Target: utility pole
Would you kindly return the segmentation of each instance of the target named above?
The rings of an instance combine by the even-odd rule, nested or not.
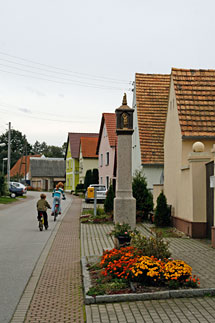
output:
[[[8,186],[9,188],[10,176],[10,163],[11,147],[11,122],[9,122],[8,138],[8,152],[7,167],[7,176]]]

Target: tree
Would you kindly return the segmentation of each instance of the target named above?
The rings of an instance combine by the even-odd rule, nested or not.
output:
[[[23,154],[28,154],[32,153],[32,147],[28,142],[25,135],[23,135],[20,131],[12,129],[11,132],[11,169],[14,165]],[[0,169],[2,169],[3,158],[7,158],[8,150],[8,131],[5,132],[5,133],[0,136],[0,143],[4,143],[7,145],[4,147],[0,147]],[[6,166],[4,169],[4,173],[6,174]]]
[[[3,175],[0,175],[0,196],[2,196],[6,194],[7,190],[7,186],[5,178]]]
[[[92,170],[87,170],[84,181],[84,187],[86,190],[91,183],[92,185]]]
[[[113,212],[114,196],[115,198],[114,193],[113,186],[111,185],[110,184],[107,194],[107,196],[104,203],[104,209],[106,213],[113,213]]]
[[[155,225],[161,227],[169,226],[170,224],[170,208],[168,207],[166,197],[162,191],[158,197],[157,200],[157,204],[155,212],[154,221]]]
[[[153,198],[152,194],[148,188],[147,189],[147,184],[146,179],[142,172],[140,171],[136,171],[135,175],[133,178],[132,186],[133,192],[133,196],[136,200],[136,206],[137,214],[140,213],[143,218],[147,220],[148,215],[153,209]]]
[[[60,147],[52,145],[47,145],[46,142],[39,143],[37,140],[33,146],[33,150],[34,154],[42,154],[46,157],[61,158],[63,158],[65,154],[64,151],[64,146]]]

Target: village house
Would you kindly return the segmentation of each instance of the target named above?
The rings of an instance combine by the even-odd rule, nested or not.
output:
[[[41,157],[41,155],[28,155],[26,156],[22,156],[15,164],[11,169],[10,172],[10,177],[13,178],[15,177],[17,181],[24,180],[29,184],[30,184],[30,172],[29,174],[30,166],[30,158],[35,157]]]
[[[30,165],[29,172],[30,184],[33,188],[41,190],[53,190],[57,183],[60,182],[65,182],[65,160],[62,158],[52,158],[44,157],[44,156],[40,158],[32,157],[30,159]]]
[[[152,190],[154,184],[158,184],[163,183],[164,155],[163,143],[164,139],[164,133],[168,102],[170,79],[170,75],[156,74],[144,74],[136,73],[133,94],[133,102],[134,116],[133,123],[134,132],[132,138],[132,174],[135,175],[135,170],[142,170],[146,178],[149,190]]]
[[[210,187],[210,176],[214,175],[214,151],[213,146],[215,142],[215,70],[196,70],[180,69],[172,68],[170,90],[166,124],[165,128],[164,151],[164,192],[167,198],[167,202],[172,206],[172,210],[173,224],[179,229],[192,237],[201,238],[211,235],[211,229],[214,224],[213,203],[214,189]],[[208,172],[209,167],[211,171]],[[210,200],[209,195],[212,197]]]
[[[96,154],[96,150],[98,141],[98,137],[81,137],[80,140],[80,145],[79,164],[79,170],[80,168],[79,175],[79,181],[80,183],[84,183],[85,176],[88,169],[89,170],[98,169],[98,155]]]
[[[115,113],[103,113],[101,121],[99,134],[98,143],[96,152],[99,157],[99,184],[104,184],[108,190],[110,183],[113,183],[114,177],[114,169],[116,161],[116,147],[117,143],[116,128],[116,118]]]
[[[80,168],[79,161],[80,145],[80,141],[81,137],[98,137],[98,133],[71,133],[73,132],[69,133],[68,134],[67,144],[65,156],[66,164],[66,176],[65,191],[70,192],[74,191],[78,183],[79,185],[79,176]]]

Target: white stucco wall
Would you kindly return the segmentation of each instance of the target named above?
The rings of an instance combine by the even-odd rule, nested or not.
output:
[[[114,163],[115,151],[115,147],[110,147],[109,141],[106,128],[106,125],[104,124],[103,130],[102,132],[100,145],[99,150],[99,159],[98,163],[99,175],[99,183],[102,184],[106,185],[106,177],[109,177],[109,181],[110,179],[112,182],[113,176]],[[109,165],[106,165],[106,153],[109,152]],[[103,164],[101,164],[101,155],[103,155]],[[101,179],[102,177],[102,181]]]
[[[147,183],[147,187],[151,190],[153,190],[153,185],[156,184],[162,184],[161,181],[160,181],[163,169],[163,167],[151,165],[147,166],[146,165],[142,165],[142,170],[146,178]]]
[[[178,214],[178,200],[180,184],[181,167],[182,151],[182,147],[181,132],[178,115],[176,100],[173,81],[171,76],[170,91],[168,109],[165,129],[164,144],[164,192],[167,198],[167,203],[173,206],[173,210],[174,214]]]

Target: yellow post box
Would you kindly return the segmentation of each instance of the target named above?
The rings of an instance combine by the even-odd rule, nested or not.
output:
[[[88,199],[94,199],[94,187],[88,187],[87,191],[87,195]]]

